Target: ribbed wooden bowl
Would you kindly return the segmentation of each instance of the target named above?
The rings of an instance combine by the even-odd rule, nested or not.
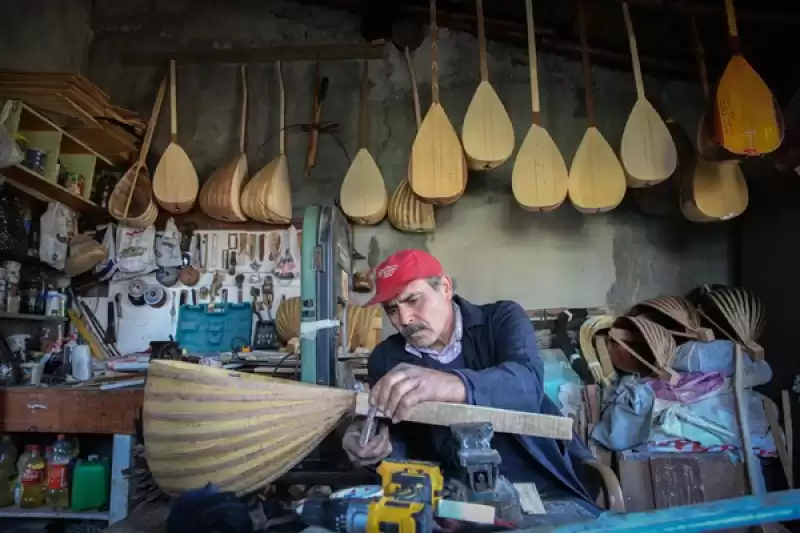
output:
[[[763,349],[757,342],[761,336],[766,324],[766,311],[760,299],[754,293],[743,288],[726,287],[713,290],[705,294],[699,307],[699,312],[702,316],[719,334],[744,345],[746,350],[757,359],[763,359]]]
[[[695,339],[693,340],[709,341],[714,340],[714,334],[712,330],[703,326],[700,316],[695,306],[688,299],[678,296],[665,296],[646,300],[636,305],[629,311],[628,316],[643,316],[665,327],[678,340]]]
[[[123,176],[115,187],[109,199],[108,210],[113,217],[126,226],[137,228],[144,228],[153,224],[158,214],[158,209],[153,199],[151,181],[147,169],[144,165],[140,166],[138,179],[134,180],[136,165],[134,164]],[[125,212],[125,205],[130,191],[135,182],[135,188],[127,214]]]
[[[654,374],[666,378],[672,376],[671,367],[676,354],[677,345],[671,334],[662,326],[642,316],[620,316],[614,322],[609,334],[609,339],[624,350],[617,348],[610,350],[610,356],[615,367],[626,372],[644,374]]]
[[[288,471],[316,447],[335,427],[343,415],[354,407],[355,393],[349,390],[322,387],[180,362],[159,360],[151,362],[144,394],[143,419],[144,440],[148,466],[160,488],[172,496],[213,483],[220,491],[244,495],[262,488]]]
[[[436,225],[433,205],[422,202],[412,191],[407,179],[403,179],[391,196],[388,205],[388,220],[398,231],[417,233],[429,233],[435,231]]]
[[[381,314],[381,308],[377,306],[366,307],[351,305],[348,309],[347,324],[350,349],[362,348],[371,351],[380,342],[382,325]],[[285,343],[300,335],[300,322],[301,300],[298,296],[281,301],[279,306],[276,319],[276,327],[279,338]]]

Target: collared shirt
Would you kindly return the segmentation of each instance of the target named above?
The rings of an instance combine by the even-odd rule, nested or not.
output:
[[[462,348],[463,320],[460,308],[453,302],[454,320],[454,328],[449,342],[442,350],[438,350],[427,348],[418,348],[406,342],[405,346],[405,350],[409,353],[418,357],[423,358],[423,354],[427,355],[441,364],[448,364],[452,362],[461,354]]]

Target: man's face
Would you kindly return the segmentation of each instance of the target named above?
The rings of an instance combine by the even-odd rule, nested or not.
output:
[[[426,348],[431,346],[442,336],[452,309],[452,282],[449,277],[443,276],[438,288],[434,288],[427,280],[417,280],[408,284],[404,291],[395,299],[383,305],[390,320],[394,326],[403,336],[409,344],[419,348]]]

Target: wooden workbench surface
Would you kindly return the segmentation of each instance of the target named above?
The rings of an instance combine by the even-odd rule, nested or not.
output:
[[[136,422],[140,415],[143,399],[143,389],[115,390],[111,391],[59,388],[9,387],[0,389],[0,429],[4,432],[37,432],[97,434],[136,434]]]

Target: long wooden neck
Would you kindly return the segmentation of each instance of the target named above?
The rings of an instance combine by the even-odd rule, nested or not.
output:
[[[368,130],[369,121],[368,110],[368,95],[369,91],[368,68],[368,61],[364,60],[361,79],[360,90],[359,124],[359,148],[363,149],[367,148],[369,131]]]
[[[483,0],[476,0],[478,29],[479,51],[480,70],[481,80],[484,81],[488,81],[488,67],[486,43],[485,29],[483,9]]]
[[[708,101],[710,94],[710,90],[706,65],[704,55],[704,50],[694,16],[692,14],[690,19],[693,36],[695,43],[696,59],[697,59],[701,85],[704,97]]]
[[[431,0],[430,5],[430,16],[431,46],[431,50],[432,72],[431,76],[432,96],[432,100],[433,104],[439,104],[438,63],[437,37],[436,12],[436,4],[435,0]]]
[[[285,139],[286,135],[285,128],[285,93],[283,75],[282,66],[282,62],[278,60],[276,67],[279,86],[280,96],[279,139],[279,155],[285,155]]]
[[[585,0],[578,0],[579,29],[581,45],[583,73],[585,88],[585,96],[588,126],[593,127],[596,125],[594,103],[592,92],[592,83],[591,66],[589,58],[587,31],[586,27]]]
[[[405,46],[404,53],[408,67],[412,91],[412,98],[415,116],[415,119],[417,130],[419,130],[421,123],[421,109],[415,72],[412,60],[408,47]]]
[[[632,63],[638,99],[645,99],[644,87],[639,57],[637,44],[628,7],[627,2],[623,1],[622,3],[623,13],[626,29],[628,35],[630,48],[632,57]]]
[[[176,97],[176,69],[175,60],[170,60],[170,123],[171,142],[177,142],[177,120]]]
[[[533,17],[532,0],[526,0],[526,16],[528,45],[529,63],[529,67],[531,82],[531,96],[532,102],[533,124],[540,125],[540,99],[538,83],[538,73],[534,24]]]
[[[242,87],[242,103],[240,125],[240,153],[245,153],[246,139],[247,106],[248,102],[247,73],[247,66],[242,64],[240,72]]]
[[[733,55],[741,55],[741,50],[734,8],[733,0],[725,0],[725,5],[731,50]]]

